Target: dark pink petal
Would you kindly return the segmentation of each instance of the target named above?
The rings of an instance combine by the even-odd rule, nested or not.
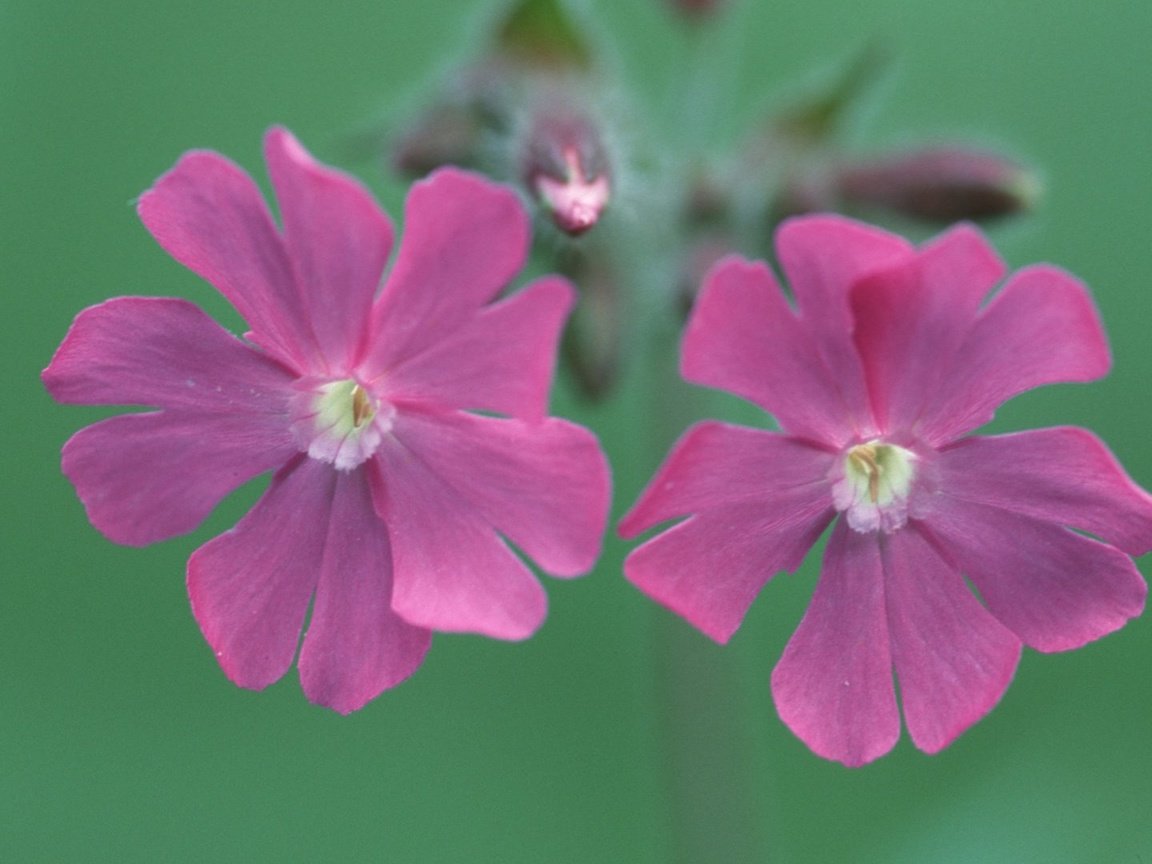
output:
[[[587,572],[598,558],[610,502],[610,477],[607,462],[595,436],[584,428],[553,417],[533,425],[514,419],[489,418],[457,412],[418,413],[400,412],[392,431],[411,459],[436,478],[436,489],[451,490],[453,507],[468,510],[514,542],[549,574],[568,577]]]
[[[876,433],[860,361],[851,337],[853,325],[849,297],[852,286],[863,277],[892,267],[912,257],[916,250],[903,238],[839,216],[821,215],[791,219],[782,224],[776,235],[777,254],[802,318],[813,337],[830,375],[840,389],[849,412],[848,418],[863,438]]]
[[[787,432],[840,446],[854,435],[844,397],[821,359],[816,342],[790,308],[768,266],[732,257],[724,259],[710,272],[694,308],[684,336],[681,369],[686,380],[730,392],[750,400],[772,413]]]
[[[825,494],[817,498],[798,489],[765,501],[728,504],[709,509],[661,533],[632,551],[624,563],[625,576],[648,596],[667,607],[719,643],[726,643],[739,627],[750,606],[764,585],[779,571],[795,571],[834,515]]]
[[[632,509],[620,520],[619,531],[627,540],[664,521],[732,504],[755,503],[771,508],[777,506],[771,502],[822,501],[827,508],[833,505],[827,477],[836,455],[793,438],[766,431],[707,421],[696,424],[682,436]]]
[[[303,456],[288,465],[274,477],[269,488],[252,510],[233,528],[200,547],[189,559],[187,581],[193,613],[225,674],[239,686],[258,690],[278,680],[292,664],[308,605],[321,572],[336,483],[336,472],[329,466]]]
[[[432,404],[447,409],[455,408],[494,411],[536,422],[544,417],[555,364],[557,345],[563,323],[574,301],[574,292],[565,280],[551,276],[534,283],[510,298],[486,307],[444,340],[386,373],[382,384],[393,401],[412,401]]]
[[[280,208],[284,239],[300,288],[300,302],[331,374],[339,374],[350,367],[367,331],[370,309],[392,246],[392,225],[369,193],[356,179],[319,164],[286,129],[274,127],[265,137],[265,156]]]
[[[284,464],[297,450],[286,425],[269,415],[220,414],[169,411],[113,417],[88,427],[75,434],[63,447],[62,469],[74,485],[92,524],[112,541],[132,545],[144,545],[194,530],[224,496],[250,479]]]
[[[953,362],[965,362],[955,354],[974,323],[982,299],[1005,274],[1003,264],[978,230],[970,226],[960,226],[936,239],[905,264],[857,281],[851,293],[856,345],[861,357],[875,415],[882,428],[886,431],[910,430],[926,404],[936,396],[941,381]]]
[[[998,508],[940,495],[936,510],[928,524],[934,536],[974,584],[991,613],[1031,647],[1047,652],[1074,649],[1117,629],[1142,612],[1148,587],[1130,558],[1115,548],[1064,528]]]
[[[739,626],[756,595],[775,572],[795,570],[834,515],[827,477],[834,455],[791,438],[760,430],[709,422],[696,425],[684,435],[632,510],[620,522],[621,535],[630,538],[667,519],[696,514],[632,551],[625,563],[625,575],[648,595],[678,614],[720,643],[726,642]]]
[[[432,639],[429,631],[408,625],[391,610],[392,566],[386,528],[374,511],[366,471],[337,472],[324,554],[311,618],[300,656],[299,669],[302,686],[309,700],[346,714],[359,709],[383,691],[400,683],[419,667]]]
[[[287,409],[293,375],[278,363],[228,333],[196,306],[182,299],[127,297],[113,299],[80,312],[42,377],[48,390],[60,402],[82,404],[144,405],[210,412],[282,416],[287,430]],[[261,415],[255,422],[264,425],[269,418]]]
[[[318,350],[307,322],[308,310],[301,302],[289,258],[257,186],[245,172],[220,154],[206,151],[188,152],[138,200],[138,214],[155,239],[171,256],[216,287],[248,322],[260,344],[301,370],[314,368]]]
[[[1026,516],[1087,531],[1134,556],[1152,550],[1152,497],[1130,479],[1105,445],[1089,431],[1081,428],[1065,427],[1027,431],[1003,436],[966,438],[939,453],[940,486],[952,497],[1009,510]]]
[[[855,533],[842,518],[836,522],[827,546],[821,577],[807,611],[772,674],[772,689],[777,709],[784,723],[818,755],[852,766],[864,765],[889,751],[900,737],[900,722],[894,689],[885,602],[884,577],[878,534]]]
[[[541,625],[546,613],[547,597],[535,576],[497,535],[483,515],[394,438],[388,438],[378,453],[378,459],[370,461],[376,510],[388,525],[393,557],[393,610],[412,625],[439,631],[479,633],[502,639],[518,640],[528,637]]]
[[[958,352],[956,361],[941,383],[939,394],[922,417],[921,435],[935,446],[950,441],[991,420],[996,408],[1014,395],[1049,383],[1091,381],[1105,374],[1111,364],[1107,344],[1096,310],[1084,285],[1070,275],[1049,265],[1037,265],[1017,272],[985,308]]]
[[[413,186],[406,201],[404,229],[398,257],[373,310],[371,346],[364,368],[370,376],[385,372],[440,341],[459,328],[506,286],[525,263],[529,240],[529,222],[521,202],[511,189],[493,184],[480,176],[446,167]]]
[[[890,640],[907,729],[917,747],[928,753],[938,752],[994,707],[1012,679],[1021,651],[1021,642],[980,604],[954,567],[945,561],[913,526],[883,537],[881,542],[885,569]]]

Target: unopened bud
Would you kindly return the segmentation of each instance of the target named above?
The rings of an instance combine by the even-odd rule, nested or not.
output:
[[[611,198],[611,180],[607,156],[597,129],[587,117],[577,114],[560,115],[548,113],[538,116],[528,134],[523,163],[523,179],[526,187],[545,209],[559,229],[573,237],[590,230],[600,219]]]
[[[591,65],[591,52],[585,37],[569,14],[562,0],[515,0],[501,23],[496,39],[497,51],[507,59],[530,68],[557,70],[585,70]]]
[[[598,401],[610,393],[617,379],[620,369],[623,338],[619,262],[602,244],[598,247],[594,236],[588,244],[571,244],[559,250],[553,264],[556,271],[568,277],[578,287],[580,299],[569,320],[562,345],[563,362],[582,396],[592,401]]]
[[[441,105],[432,108],[416,118],[414,123],[392,144],[391,161],[395,171],[412,176],[422,176],[441,166],[448,165],[471,167],[476,160],[482,129],[476,111],[464,105]]]
[[[1031,207],[1040,193],[1040,185],[1034,174],[1016,162],[989,151],[955,148],[929,148],[882,159],[840,167],[834,185],[845,204],[877,206],[905,215],[929,221],[950,222],[968,219],[988,219],[1018,213]]]

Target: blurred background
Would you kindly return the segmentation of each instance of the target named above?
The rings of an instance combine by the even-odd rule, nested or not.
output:
[[[0,4],[0,342],[4,350],[0,599],[0,861],[129,861],[666,862],[684,858],[684,776],[671,749],[696,750],[695,807],[720,809],[713,862],[1152,862],[1152,619],[1140,618],[1115,635],[1066,656],[1027,652],[1003,703],[941,755],[926,757],[905,739],[879,763],[853,771],[817,758],[782,726],[770,701],[768,676],[812,592],[819,557],[769,585],[732,643],[722,650],[643,598],[620,575],[625,545],[610,535],[599,569],[576,582],[547,581],[552,612],[540,634],[523,644],[441,635],[416,676],[348,718],[306,703],[293,672],[262,694],[236,689],[219,670],[189,611],[182,574],[190,551],[233,524],[258,496],[262,483],[238,491],[195,534],[145,549],[117,548],[92,529],[59,467],[59,447],[75,429],[111,412],[54,405],[37,378],[78,310],[120,293],[189,297],[233,327],[237,318],[208,286],[170,260],[139,225],[131,202],[187,148],[212,147],[240,162],[268,189],[258,148],[269,124],[287,124],[318,157],[358,173],[396,215],[405,189],[360,142],[384,120],[406,116],[447,72],[474,52],[495,5],[447,0],[190,2],[3,0]],[[676,145],[679,93],[702,62],[717,89],[699,142],[721,150],[763,111],[881,37],[895,60],[847,145],[869,153],[936,135],[996,147],[1037,168],[1047,190],[1034,215],[993,228],[992,237],[1012,267],[1047,259],[1090,284],[1110,332],[1116,369],[1103,383],[1029,393],[1000,412],[996,431],[1068,423],[1093,427],[1141,484],[1152,487],[1149,219],[1152,125],[1152,6],[1141,0],[946,3],[915,0],[733,2],[708,28],[704,51],[661,0],[575,2],[580,17],[612,47],[609,60],[636,110],[629,135]],[[596,428],[615,464],[617,515],[628,506],[663,455],[668,435],[646,436],[636,408],[651,401],[651,381],[633,374],[612,401],[590,408],[562,381],[553,410]],[[738,777],[708,755],[738,746]],[[678,667],[716,687],[675,687]]]

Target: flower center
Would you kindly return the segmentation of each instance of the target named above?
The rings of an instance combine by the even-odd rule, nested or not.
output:
[[[848,448],[839,467],[833,485],[833,498],[836,509],[844,512],[850,526],[859,532],[894,531],[906,524],[908,516],[908,501],[916,474],[917,455],[910,450],[877,439]]]
[[[352,470],[372,456],[391,427],[395,412],[391,405],[376,398],[355,380],[346,379],[324,383],[302,389],[293,402],[294,428],[298,441],[310,457],[333,464],[338,470]]]

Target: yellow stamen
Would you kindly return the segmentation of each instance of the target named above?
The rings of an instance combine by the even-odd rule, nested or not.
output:
[[[359,428],[363,426],[365,422],[371,419],[374,413],[374,409],[370,397],[364,389],[357,384],[353,388],[351,393],[352,399],[352,404],[353,424],[355,428]]]

